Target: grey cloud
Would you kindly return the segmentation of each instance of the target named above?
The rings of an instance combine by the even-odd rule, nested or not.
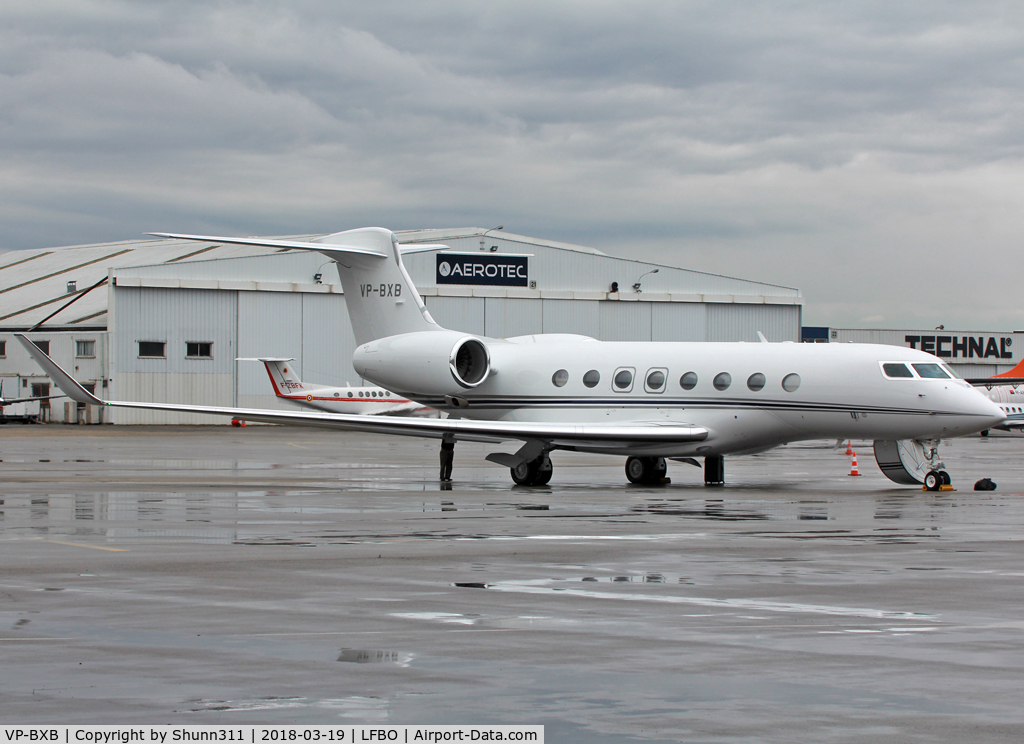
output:
[[[373,222],[397,228],[502,222],[524,232],[642,257],[802,287],[809,298],[807,320],[938,313],[950,299],[933,291],[948,265],[971,290],[996,282],[998,290],[957,310],[965,316],[1016,317],[992,299],[1014,290],[1005,278],[961,264],[964,247],[989,264],[1015,255],[1022,143],[1024,13],[1015,3],[926,3],[512,2],[374,3],[336,2],[40,2],[0,8],[0,246],[25,247],[128,238],[153,229],[279,234],[335,230]]]

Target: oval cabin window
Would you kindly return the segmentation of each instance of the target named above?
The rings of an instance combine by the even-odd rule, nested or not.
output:
[[[764,388],[766,381],[765,375],[761,373],[755,373],[748,378],[747,385],[751,391],[759,391]]]
[[[698,376],[693,370],[682,375],[680,379],[680,386],[685,390],[691,390],[695,388],[698,381]]]
[[[566,369],[560,369],[553,374],[552,379],[552,383],[557,387],[563,387],[567,382],[570,377]]]
[[[620,389],[625,389],[630,387],[632,383],[632,372],[628,370],[621,370],[615,375],[614,382],[615,386]]]
[[[596,370],[589,370],[583,377],[583,384],[588,388],[594,388],[600,381],[600,373]]]
[[[713,381],[713,385],[718,391],[723,391],[729,388],[731,384],[731,374],[724,372],[717,374]]]
[[[792,373],[785,376],[782,381],[782,386],[784,390],[791,393],[796,391],[800,387],[801,379],[799,375],[795,373]]]

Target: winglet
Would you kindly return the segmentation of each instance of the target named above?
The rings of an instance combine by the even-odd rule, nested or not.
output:
[[[23,334],[15,333],[16,337],[26,350],[62,392],[77,402],[102,406],[106,404],[76,381],[37,346]]]

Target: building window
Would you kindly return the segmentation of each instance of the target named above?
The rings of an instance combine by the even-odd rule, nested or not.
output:
[[[553,385],[557,387],[563,387],[567,382],[570,377],[566,369],[560,369],[553,374],[552,379]]]
[[[50,354],[50,342],[47,340],[36,340],[32,342],[45,354],[48,355]]]
[[[698,376],[693,370],[682,375],[680,379],[680,386],[685,390],[691,390],[695,388],[698,381]]]
[[[186,342],[186,358],[193,359],[212,359],[212,342]]]
[[[95,358],[95,340],[76,340],[76,357],[83,358]]]
[[[748,378],[747,385],[750,390],[756,392],[762,390],[766,383],[766,378],[764,374],[760,373],[754,373]]]
[[[0,340],[0,358],[6,357],[6,341],[2,340]]]
[[[166,342],[146,341],[138,341],[138,356],[141,358],[166,358],[166,354],[165,350]]]
[[[589,370],[583,377],[583,384],[588,388],[594,388],[600,381],[600,373],[596,370]]]

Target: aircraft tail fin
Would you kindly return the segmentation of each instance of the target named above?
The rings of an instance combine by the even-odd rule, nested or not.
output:
[[[412,332],[444,330],[432,319],[400,259],[403,249],[393,232],[384,228],[370,227],[337,233],[310,241],[293,241],[156,233],[150,233],[158,237],[220,243],[318,251],[335,262],[340,276],[356,342],[362,344],[379,338]],[[411,245],[407,252],[438,249],[446,246]]]
[[[1013,378],[1017,379],[1024,378],[1024,359],[1012,369],[1006,372],[995,375],[990,379]]]
[[[308,392],[324,386],[303,383],[290,362],[294,362],[294,358],[262,357],[256,358],[237,358],[236,361],[258,361],[264,363],[267,372],[276,396],[283,397]]]

